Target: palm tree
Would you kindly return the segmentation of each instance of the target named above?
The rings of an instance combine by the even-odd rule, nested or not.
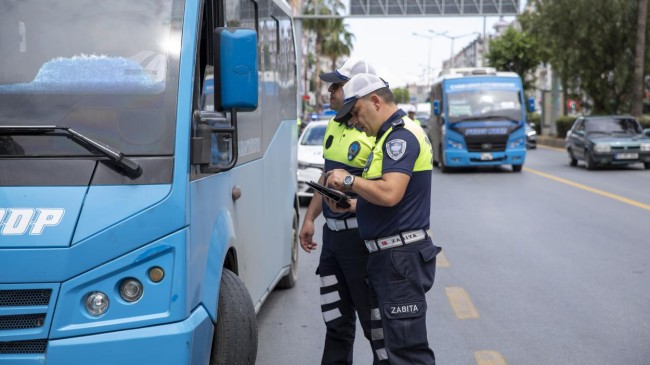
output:
[[[314,35],[315,69],[315,75],[321,74],[320,60],[322,56],[326,56],[333,60],[335,64],[337,58],[342,55],[349,55],[352,44],[353,35],[346,30],[342,19],[337,17],[342,15],[345,9],[344,4],[339,0],[307,0],[302,14],[309,15],[322,16],[322,18],[303,19],[303,28]],[[321,82],[319,78],[316,78],[315,96],[317,110],[321,107],[320,96]]]
[[[331,69],[335,69],[337,67],[336,62],[340,56],[349,56],[350,52],[353,48],[354,35],[346,30],[347,25],[345,25],[341,19],[336,19],[332,24],[332,30],[324,41],[322,51],[324,56],[328,57],[331,62]]]

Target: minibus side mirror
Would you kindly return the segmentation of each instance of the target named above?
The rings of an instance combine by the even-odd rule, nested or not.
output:
[[[257,53],[257,32],[253,29],[246,28],[218,27],[214,31],[215,73],[214,77],[215,91],[215,109],[221,111],[228,111],[235,109],[242,111],[251,111],[256,109],[258,105],[258,76]]]
[[[533,112],[535,111],[535,98],[531,97],[527,99],[528,105],[528,112],[532,113]]]

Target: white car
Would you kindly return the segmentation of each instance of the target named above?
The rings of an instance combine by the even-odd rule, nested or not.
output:
[[[298,186],[298,196],[300,204],[307,204],[313,195],[313,189],[305,183],[309,181],[318,181],[322,173],[324,165],[323,152],[323,141],[328,121],[311,121],[305,128],[299,138],[297,150],[298,170],[297,174]]]

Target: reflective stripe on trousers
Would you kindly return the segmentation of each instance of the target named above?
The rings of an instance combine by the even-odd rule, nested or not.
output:
[[[322,360],[322,364],[352,364],[354,341],[356,330],[356,319],[358,314],[364,335],[372,346],[370,319],[370,297],[367,279],[367,266],[368,252],[363,241],[359,236],[357,229],[333,231],[324,225],[323,230],[323,243],[317,273],[321,277],[320,299],[321,309],[326,328],[325,342]],[[375,355],[374,364],[380,364]]]

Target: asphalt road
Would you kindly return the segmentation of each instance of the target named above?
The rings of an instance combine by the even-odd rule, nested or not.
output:
[[[462,171],[446,174],[434,170],[431,221],[434,238],[443,249],[434,286],[427,296],[429,340],[439,364],[459,365],[463,364],[494,365],[514,364],[551,365],[597,364],[650,365],[650,170],[643,170],[642,165],[587,171],[582,165],[570,168],[565,151],[541,146],[529,153],[522,173],[511,173],[509,167]],[[319,364],[323,346],[324,331],[319,302],[319,281],[314,273],[319,252],[307,254],[301,250],[298,283],[294,289],[273,291],[259,313],[259,347],[257,365]],[[371,364],[371,354],[365,338],[358,332],[355,348],[355,364]],[[320,242],[320,231],[315,238]]]

